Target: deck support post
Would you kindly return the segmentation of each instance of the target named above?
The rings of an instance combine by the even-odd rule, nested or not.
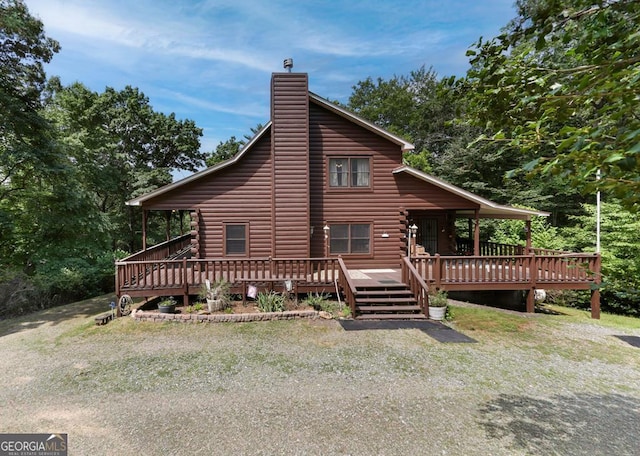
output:
[[[190,306],[189,305],[189,286],[187,266],[187,259],[183,258],[182,270],[183,274],[183,303],[184,307]],[[194,279],[195,277],[195,272],[194,274]]]
[[[535,288],[531,288],[527,291],[526,302],[526,312],[529,313],[534,313],[535,311]]]
[[[528,268],[530,280],[530,287],[527,292],[526,303],[526,313],[535,313],[535,292],[537,285],[537,280],[538,270],[536,264],[536,259],[535,254],[529,254],[529,264]]]

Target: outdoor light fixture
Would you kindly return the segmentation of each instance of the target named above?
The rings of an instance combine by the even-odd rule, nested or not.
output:
[[[323,228],[324,233],[325,237],[325,239],[327,239],[329,235],[330,227],[325,223],[325,224]]]
[[[389,235],[385,230],[382,234],[382,238],[389,238]]]
[[[411,258],[412,250],[414,247],[416,240],[416,235],[418,228],[414,222],[409,228],[409,233],[408,252],[408,256],[410,260]],[[414,245],[412,245],[412,236],[414,239]]]

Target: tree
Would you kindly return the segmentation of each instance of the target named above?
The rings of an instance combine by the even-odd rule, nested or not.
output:
[[[221,141],[216,148],[217,149],[206,158],[206,165],[209,167],[213,166],[219,163],[233,158],[242,148],[250,140],[265,127],[259,123],[256,127],[251,128],[252,135],[245,134],[243,139],[239,140],[234,136],[224,142]]]
[[[530,176],[557,176],[586,195],[600,189],[618,199],[627,209],[640,210],[640,164],[637,159],[640,149],[640,32],[637,25],[640,21],[640,1],[636,0],[521,0],[517,3],[518,15],[498,38],[487,41],[479,40],[469,52],[472,66],[467,75],[468,90],[471,112],[467,119],[489,133],[481,140],[490,140],[503,151],[518,150],[525,158],[519,172]],[[599,169],[602,178],[595,178]]]
[[[135,249],[138,241],[136,234],[140,229],[140,216],[136,210],[125,205],[126,200],[171,182],[171,169],[197,170],[202,164],[205,155],[199,151],[201,131],[192,120],[177,120],[174,114],[166,115],[153,110],[147,97],[137,89],[129,86],[120,91],[108,87],[103,93],[92,92],[79,82],[65,88],[53,82],[50,86],[46,115],[57,128],[57,142],[70,159],[77,174],[77,184],[89,197],[97,214],[110,225],[111,248]]]
[[[11,265],[18,234],[21,230],[19,221],[20,213],[19,207],[24,198],[39,198],[37,191],[51,179],[61,174],[64,160],[53,146],[49,126],[40,113],[42,91],[46,78],[42,63],[48,63],[60,47],[57,42],[45,36],[42,23],[30,15],[25,3],[19,0],[0,0],[0,232],[0,261],[3,265]]]
[[[603,302],[603,307],[612,311],[625,313],[640,316],[640,219],[637,213],[632,213],[627,210],[617,201],[603,203],[601,209],[601,227]],[[596,233],[596,205],[585,205],[585,215],[572,217],[570,226],[562,229],[561,234],[570,248],[579,251],[595,251]]]
[[[347,108],[362,117],[393,133],[408,139],[416,146],[416,150],[405,156],[405,160],[412,166],[428,172],[441,160],[450,144],[458,138],[464,128],[451,122],[461,108],[460,98],[456,97],[452,85],[453,79],[447,78],[438,81],[437,74],[431,69],[426,70],[424,66],[406,76],[395,76],[387,82],[379,77],[375,83],[370,77],[354,86]]]

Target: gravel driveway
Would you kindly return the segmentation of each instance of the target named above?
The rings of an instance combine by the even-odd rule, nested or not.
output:
[[[90,317],[104,309],[107,297],[0,323],[0,428],[1,432],[68,433],[70,455],[205,455],[217,454],[406,455],[637,455],[640,447],[640,350],[612,336],[616,334],[640,336],[640,329],[622,331],[590,322],[564,322],[562,316],[512,316],[518,327],[512,333],[463,330],[478,343],[444,344],[417,330],[344,331],[337,322],[321,320],[220,324],[169,324],[137,323],[126,317],[97,328]]]

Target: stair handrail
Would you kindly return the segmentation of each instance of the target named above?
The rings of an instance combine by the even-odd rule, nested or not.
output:
[[[340,270],[338,280],[341,287],[345,296],[345,302],[349,305],[351,312],[352,317],[355,317],[356,309],[356,302],[357,290],[350,277],[349,272],[342,258],[338,256],[338,263]]]
[[[408,257],[404,256],[402,264],[402,279],[403,283],[407,284],[417,301],[424,314],[428,316],[429,308],[429,287],[412,263]]]

